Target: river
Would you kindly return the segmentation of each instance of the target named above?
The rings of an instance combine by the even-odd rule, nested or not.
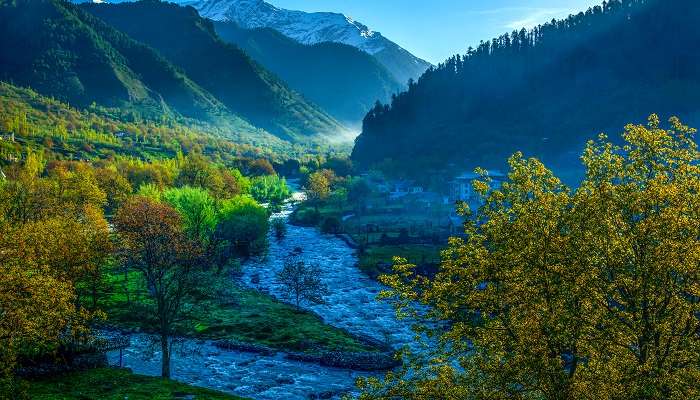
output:
[[[325,235],[315,228],[293,226],[287,222],[287,235],[280,241],[270,235],[267,256],[245,262],[241,280],[243,284],[284,300],[283,293],[276,281],[276,274],[283,266],[285,258],[299,248],[304,262],[317,264],[322,272],[321,278],[330,290],[324,304],[304,306],[322,317],[328,324],[345,329],[356,334],[369,336],[388,343],[396,348],[413,343],[413,334],[409,327],[410,323],[396,320],[392,306],[385,302],[379,302],[374,299],[383,287],[356,268],[357,259],[354,251],[342,240],[332,235]],[[233,351],[221,350],[208,341],[184,339],[181,350],[172,356],[172,378],[193,385],[210,388],[254,399],[287,399],[338,398],[340,393],[353,391],[355,379],[368,373],[325,367],[315,363],[287,360],[282,353],[271,356]],[[123,352],[123,365],[138,374],[158,376],[160,372],[160,353],[148,335],[137,334],[131,336],[131,347]],[[293,203],[288,203],[280,213],[274,214],[271,218],[287,218],[293,209]],[[107,354],[111,364],[119,364],[119,351]],[[295,193],[293,199],[302,199],[302,193]]]

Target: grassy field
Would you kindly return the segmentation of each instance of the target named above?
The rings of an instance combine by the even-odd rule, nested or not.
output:
[[[341,223],[343,232],[349,234],[355,242],[365,247],[359,254],[359,268],[368,275],[375,278],[381,274],[391,272],[392,258],[397,256],[407,259],[410,263],[418,265],[421,272],[434,271],[440,260],[440,250],[445,247],[446,243],[435,244],[432,240],[432,234],[444,235],[446,209],[438,210],[425,210],[398,204],[387,204],[379,206],[357,216],[349,206],[341,207],[327,202],[319,205],[320,221],[329,217],[341,218],[341,215],[354,215]],[[313,210],[312,206],[302,205],[299,210]],[[402,244],[401,236],[403,230],[408,237]],[[372,232],[367,232],[367,226],[372,227]]]
[[[325,323],[314,314],[298,310],[294,307],[276,300],[268,295],[252,290],[229,286],[223,299],[202,294],[189,320],[177,326],[178,335],[214,339],[227,339],[263,345],[286,350],[311,352],[328,350],[351,351],[365,351],[372,350],[344,332]],[[123,290],[123,275],[109,275],[111,291],[99,304],[108,316],[107,323],[121,328],[151,330],[157,325],[148,309],[150,302],[144,295],[145,290],[138,274],[129,275],[129,290],[133,301],[129,303]],[[134,301],[137,295],[139,301]]]
[[[44,379],[29,382],[27,393],[29,398],[33,400],[162,400],[187,399],[206,400],[242,400],[242,398],[206,389],[191,386],[166,379],[136,375],[126,370],[104,368],[66,374]]]

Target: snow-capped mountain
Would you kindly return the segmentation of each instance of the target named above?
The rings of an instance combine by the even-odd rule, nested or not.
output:
[[[201,0],[185,3],[197,9],[202,16],[217,21],[232,21],[244,29],[272,28],[291,38],[308,45],[324,42],[333,42],[342,43],[356,47],[376,57],[401,82],[405,82],[410,78],[416,79],[429,67],[429,63],[413,55],[393,42],[359,22],[339,13],[323,12],[310,13],[279,8],[262,0]]]

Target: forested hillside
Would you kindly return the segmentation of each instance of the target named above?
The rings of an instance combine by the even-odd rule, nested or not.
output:
[[[343,127],[321,109],[290,89],[279,79],[254,62],[237,47],[227,44],[218,37],[211,22],[200,17],[193,8],[155,1],[141,1],[143,2],[116,4],[84,4],[84,9],[133,38],[152,47],[174,64],[181,68],[191,79],[211,93],[231,110],[257,126],[265,129],[286,140],[303,140],[321,135],[330,137],[342,133]]]
[[[196,8],[203,17],[219,22],[232,22],[244,29],[254,29],[267,28],[272,29],[297,42],[308,45],[331,42],[345,44],[359,49],[373,57],[391,73],[393,79],[404,85],[412,78],[417,79],[431,64],[419,58],[378,32],[347,15],[335,12],[308,12],[281,8],[276,1],[268,2],[264,0],[205,0],[187,1],[179,0],[180,4],[188,4]]]
[[[391,73],[371,55],[354,47],[339,43],[326,42],[313,45],[304,45],[270,28],[250,29],[240,28],[235,22],[223,21],[214,23],[217,32],[222,39],[238,46],[254,59],[282,78],[295,90],[322,107],[339,120],[350,125],[359,125],[367,111],[374,105],[375,101],[388,101],[391,95],[399,91],[404,86],[395,79]]]
[[[21,160],[28,150],[43,152],[47,157],[68,160],[93,160],[122,157],[144,160],[162,159],[175,157],[179,152],[201,152],[220,162],[231,163],[239,157],[300,157],[302,152],[296,153],[294,147],[271,135],[259,132],[255,137],[249,134],[239,135],[232,133],[230,129],[219,128],[203,123],[196,125],[185,125],[169,119],[157,121],[142,120],[125,111],[94,106],[84,110],[75,109],[60,101],[42,96],[30,89],[20,88],[0,82],[0,166]]]
[[[673,113],[694,124],[697,120],[700,107],[700,70],[698,63],[700,4],[693,0],[666,2],[655,0],[614,0],[560,21],[553,21],[528,31],[520,30],[483,43],[463,56],[455,56],[427,72],[405,92],[392,99],[390,104],[378,104],[364,119],[363,132],[356,142],[352,158],[362,166],[382,164],[414,176],[450,163],[457,169],[470,169],[478,165],[492,167],[516,150],[540,157],[554,165],[575,166],[584,141],[603,131],[616,131],[628,121],[641,121],[653,111],[666,118]]]
[[[84,107],[94,102],[107,106],[131,108],[142,114],[151,115],[174,112],[189,117],[211,120],[227,113],[223,104],[188,78],[174,66],[148,47],[135,41],[67,2],[56,0],[19,0],[0,3],[0,80],[9,81],[22,86],[30,86],[41,93]]]

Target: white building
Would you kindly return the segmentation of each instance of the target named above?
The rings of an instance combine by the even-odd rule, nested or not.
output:
[[[478,193],[474,189],[473,184],[475,180],[479,180],[481,176],[472,172],[467,172],[456,177],[449,185],[450,189],[450,193],[449,197],[452,202],[461,201],[468,203],[470,206],[482,203]],[[491,186],[495,189],[499,188],[506,178],[504,174],[499,171],[487,171],[492,181]]]
[[[424,192],[424,190],[422,186],[415,185],[412,181],[404,180],[397,180],[389,183],[389,197],[392,199],[397,199],[405,196],[411,194],[420,194]]]

